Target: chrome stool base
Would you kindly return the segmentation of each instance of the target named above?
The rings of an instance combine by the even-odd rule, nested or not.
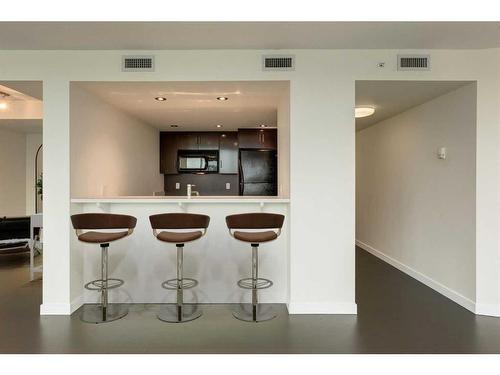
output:
[[[84,322],[89,323],[95,323],[95,324],[111,322],[122,318],[127,315],[129,311],[128,307],[122,304],[108,304],[105,314],[101,304],[86,304],[82,306],[82,311],[80,315],[80,319]]]
[[[194,279],[183,277],[183,252],[184,244],[176,244],[177,250],[177,277],[163,282],[161,285],[164,289],[172,290],[176,290],[176,303],[162,305],[157,316],[159,320],[170,323],[182,323],[194,320],[202,316],[202,310],[195,304],[184,304],[184,290],[190,289],[198,285],[198,281]]]
[[[237,283],[238,286],[243,289],[250,289],[252,292],[252,304],[240,304],[238,309],[233,312],[233,316],[241,321],[252,322],[261,322],[271,320],[277,316],[271,305],[261,304],[258,301],[258,291],[261,289],[266,289],[272,286],[273,282],[269,279],[258,277],[258,252],[259,244],[252,244],[252,277],[240,279]]]
[[[179,323],[188,322],[196,319],[202,316],[202,311],[197,305],[189,304],[184,304],[180,306],[175,304],[168,304],[162,306],[157,316],[159,320],[166,322],[173,323]]]
[[[274,310],[273,306],[266,304],[260,304],[255,306],[251,304],[242,304],[233,312],[233,316],[239,320],[247,322],[259,322],[268,321],[274,319],[277,315]]]

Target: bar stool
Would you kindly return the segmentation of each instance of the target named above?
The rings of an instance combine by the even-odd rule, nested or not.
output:
[[[149,216],[154,236],[159,240],[168,243],[176,244],[177,252],[177,277],[166,281],[161,284],[164,289],[171,290],[176,290],[176,304],[163,306],[157,316],[161,321],[176,323],[180,323],[194,320],[201,316],[202,312],[197,305],[185,305],[183,301],[183,293],[185,289],[191,289],[197,285],[198,281],[192,278],[187,278],[183,276],[183,250],[185,243],[194,241],[204,236],[209,225],[210,217],[205,215],[182,213],[167,213]],[[175,230],[192,230],[179,232],[167,231],[157,231],[162,229]],[[202,229],[202,231],[192,229]]]
[[[252,252],[252,277],[239,280],[237,284],[240,288],[252,290],[252,305],[245,304],[232,314],[239,320],[251,322],[259,322],[273,319],[276,315],[270,306],[263,307],[263,305],[258,303],[258,290],[268,288],[273,285],[272,280],[258,277],[258,251],[260,243],[272,241],[279,237],[285,216],[279,214],[263,213],[248,213],[227,216],[226,221],[230,235],[236,239],[251,244]],[[261,230],[261,231],[232,231],[238,229]],[[263,231],[261,229],[273,229]]]
[[[101,303],[96,305],[83,305],[80,317],[82,321],[90,323],[101,323],[110,322],[121,318],[127,315],[128,311],[127,307],[121,304],[108,304],[108,290],[119,287],[125,283],[122,279],[108,278],[108,253],[109,243],[126,237],[131,234],[136,225],[137,219],[132,216],[115,214],[99,213],[87,213],[85,214],[78,214],[70,216],[72,223],[79,241],[87,243],[99,244],[101,249],[101,278],[85,284],[85,289],[99,291],[101,294]],[[122,229],[122,231],[106,232],[97,232],[96,229],[106,230],[113,229]],[[90,230],[92,231],[82,232],[85,230]]]

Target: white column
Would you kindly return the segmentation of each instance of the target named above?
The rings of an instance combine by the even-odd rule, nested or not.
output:
[[[40,310],[41,315],[71,314],[70,287],[70,145],[69,110],[69,81],[57,78],[48,78],[43,85],[44,118],[43,125],[44,162],[43,168],[44,184],[44,243],[43,266],[43,303]]]
[[[482,315],[500,316],[500,68],[500,48],[483,51],[484,56],[480,62],[488,61],[488,64],[482,64],[482,74],[477,86],[477,117],[476,206],[476,313]]]
[[[344,78],[331,82],[322,77],[305,76],[292,82],[291,89],[291,109],[290,146],[291,150],[290,223],[290,291],[289,312],[293,314],[321,313],[328,314],[356,314],[355,293],[355,237],[354,233],[355,191],[355,153],[354,147],[355,135],[353,109],[354,105],[354,81]],[[310,71],[318,70],[312,64]]]

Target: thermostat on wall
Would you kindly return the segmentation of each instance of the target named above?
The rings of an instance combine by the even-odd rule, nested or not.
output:
[[[438,151],[437,155],[439,159],[444,159],[442,160],[446,159],[447,149],[444,147],[440,147],[438,150]]]

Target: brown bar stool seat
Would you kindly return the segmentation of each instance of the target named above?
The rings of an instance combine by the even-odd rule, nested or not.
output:
[[[197,214],[179,213],[166,213],[149,216],[154,235],[158,240],[168,243],[176,244],[177,252],[177,277],[166,281],[162,283],[162,287],[168,290],[175,290],[177,296],[175,305],[168,304],[161,307],[160,311],[157,316],[161,321],[179,323],[194,320],[202,315],[202,311],[194,304],[184,304],[183,299],[183,290],[195,287],[199,282],[192,278],[187,278],[183,276],[183,250],[185,243],[194,241],[204,236],[208,227],[210,220],[209,216]],[[171,230],[182,230],[180,231],[173,231]]]
[[[202,237],[203,235],[202,231],[188,232],[172,232],[162,231],[155,237],[161,241],[171,243],[184,243],[193,241]]]
[[[99,232],[89,231],[78,236],[78,239],[83,242],[92,243],[106,243],[112,242],[125,237],[129,235],[129,232],[127,231],[112,233],[105,233]]]
[[[95,290],[101,292],[101,303],[96,305],[92,304],[86,304],[82,307],[82,311],[80,317],[82,321],[92,323],[101,323],[113,321],[124,317],[128,312],[128,308],[120,304],[108,304],[108,290],[119,287],[124,284],[124,280],[113,278],[108,278],[108,253],[109,243],[126,237],[131,234],[136,225],[137,220],[134,216],[102,213],[85,213],[71,216],[72,223],[79,241],[95,244],[99,244],[101,248],[101,278],[85,284],[85,288],[89,290]],[[111,230],[120,229],[120,231],[106,232],[95,231],[98,230]]]
[[[258,277],[258,249],[260,244],[275,240],[279,237],[285,217],[279,214],[265,213],[248,213],[226,216],[226,222],[231,236],[238,240],[251,244],[252,252],[252,277],[239,280],[237,284],[239,287],[252,290],[252,305],[244,304],[236,311],[232,314],[238,319],[250,322],[259,322],[273,319],[276,315],[271,307],[262,305],[258,303],[258,290],[268,288],[273,285],[272,281],[268,279]],[[246,228],[246,232],[241,230]]]
[[[233,237],[241,241],[253,243],[259,243],[268,242],[274,240],[278,238],[278,234],[274,231],[254,232],[247,232],[235,231],[233,233]]]

